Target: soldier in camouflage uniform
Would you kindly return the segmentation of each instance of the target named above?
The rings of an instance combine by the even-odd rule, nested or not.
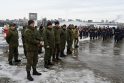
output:
[[[69,25],[67,29],[67,54],[72,54],[72,50],[73,38],[72,29],[72,25]]]
[[[67,34],[66,25],[63,25],[61,29],[60,40],[61,40],[60,43],[61,52],[60,57],[65,57],[66,55],[64,53],[66,43],[67,39]]]
[[[23,26],[23,29],[21,31],[22,40],[24,52],[24,53],[27,58],[27,53],[25,43],[24,33],[26,29],[26,26]]]
[[[47,27],[44,29],[43,34],[44,46],[45,50],[44,61],[44,67],[47,68],[48,68],[52,65],[54,64],[51,63],[51,59],[54,53],[55,43],[55,38],[53,29],[52,24],[50,21],[47,23]]]
[[[43,31],[44,29],[42,23],[41,25],[38,31],[39,31],[39,33],[41,41],[43,41]],[[39,53],[44,53],[42,51],[42,47],[43,46],[39,47],[38,53],[41,54]]]
[[[39,52],[39,48],[41,48],[42,47],[42,39],[38,29],[37,28],[39,27],[35,26],[35,34],[36,40],[39,40],[41,44],[39,47],[38,45],[38,54]]]
[[[74,31],[74,47],[77,48],[78,48],[78,42],[79,42],[78,38],[79,34],[77,26],[75,26]]]
[[[28,22],[28,26],[27,29],[26,29],[24,34],[26,46],[27,56],[27,63],[26,68],[27,74],[27,78],[29,81],[33,81],[33,79],[30,73],[31,69],[32,66],[33,69],[33,75],[41,75],[41,73],[37,72],[36,67],[38,60],[38,47],[42,45],[41,44],[40,41],[36,35],[37,35],[36,30],[34,26],[34,21],[33,20],[29,20]]]
[[[59,21],[57,21],[56,20],[55,25],[53,28],[55,37],[55,51],[53,57],[53,61],[57,62],[56,61],[58,62],[59,61],[62,59],[59,58],[60,54],[60,37],[61,29],[59,25]]]
[[[14,57],[15,62],[21,62],[21,60],[18,60],[18,44],[19,46],[18,39],[19,39],[18,32],[16,28],[16,24],[12,24],[9,29],[8,36],[7,34],[6,40],[9,45],[9,53],[8,60],[10,65],[13,65],[13,61],[12,63],[13,57]]]

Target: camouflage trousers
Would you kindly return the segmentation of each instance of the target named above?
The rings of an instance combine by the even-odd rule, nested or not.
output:
[[[45,52],[44,61],[46,65],[47,65],[50,60],[51,62],[51,57],[53,56],[54,52],[55,51],[51,48],[45,48]]]
[[[74,41],[74,45],[75,47],[78,46],[78,42],[79,42],[78,38],[75,38]]]
[[[9,45],[9,53],[8,60],[9,62],[13,60],[13,56],[14,58],[14,60],[18,60],[18,47],[14,47]]]
[[[60,54],[60,44],[55,44],[55,47],[53,55],[53,59],[58,59]]]
[[[71,50],[72,48],[73,40],[69,40],[71,41],[67,41],[67,49]]]
[[[34,52],[27,52],[27,61],[26,70],[29,71],[31,70],[31,66],[34,70],[35,69],[38,62],[38,52],[36,51],[32,51]]]
[[[64,52],[66,44],[66,41],[62,41],[60,44],[60,48],[61,52]]]

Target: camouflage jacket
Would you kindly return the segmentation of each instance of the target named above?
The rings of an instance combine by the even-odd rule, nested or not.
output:
[[[65,29],[61,29],[61,35],[60,33],[61,43],[66,41],[67,39],[67,30]]]
[[[47,27],[47,28],[44,29],[43,34],[44,46],[46,49],[48,47],[54,49],[55,45],[55,40],[54,33],[53,29],[51,29]]]
[[[25,41],[26,45],[25,43],[26,47],[26,50],[29,51],[37,51],[38,49],[38,45],[40,44],[40,40],[38,39],[37,34],[35,29],[32,28],[34,27],[28,26],[28,28],[26,29],[24,33]]]
[[[55,44],[60,44],[60,40],[61,42],[60,38],[61,30],[59,27],[54,26],[53,28],[55,37]]]
[[[18,47],[19,43],[18,44],[19,35],[18,37],[18,32],[15,28],[15,30],[12,30],[10,27],[8,34],[6,38],[6,40],[9,45],[10,46],[14,47]]]
[[[67,29],[67,41],[73,41],[73,33],[71,29]]]
[[[44,29],[39,29],[39,34],[42,41],[43,41],[43,33]]]

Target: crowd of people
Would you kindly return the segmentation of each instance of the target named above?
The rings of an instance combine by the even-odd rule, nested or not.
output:
[[[107,26],[109,27],[102,27],[104,28],[99,27],[99,28],[87,26],[83,27],[80,27],[80,31],[79,29],[80,35],[79,34],[81,40],[83,36],[84,37],[90,37],[91,40],[98,39],[98,38],[102,38],[104,42],[106,40],[114,37],[115,42],[117,42],[121,41],[124,37],[124,28],[122,28],[116,27],[118,28],[112,27]]]
[[[33,81],[34,80],[30,73],[32,67],[33,71],[33,75],[42,75],[36,69],[38,61],[38,54],[44,53],[43,52],[43,48],[45,49],[44,60],[44,67],[48,69],[55,64],[61,61],[61,58],[59,57],[65,57],[68,55],[72,54],[73,48],[78,48],[79,38],[79,36],[81,40],[84,37],[90,37],[91,41],[92,40],[100,38],[103,38],[103,41],[114,36],[115,42],[117,42],[123,39],[124,37],[124,28],[108,28],[110,27],[99,28],[87,26],[79,27],[72,24],[68,25],[70,26],[64,25],[60,26],[59,20],[54,22],[55,25],[53,27],[53,23],[50,21],[48,21],[46,27],[43,27],[42,23],[40,27],[35,26],[35,22],[33,20],[29,20],[28,23],[28,25],[23,27],[23,28],[21,31],[21,36],[24,50],[24,54],[27,60],[26,68],[27,74],[27,78],[29,81]],[[16,24],[11,24],[8,29],[9,30],[5,29],[5,34],[6,32],[5,38],[7,42],[9,45],[9,50],[8,61],[10,65],[13,65],[13,59],[14,57],[14,62],[19,63],[22,61],[18,59],[19,52],[18,54],[18,52],[19,40],[18,42],[19,37],[17,28]],[[67,53],[65,53],[65,48],[66,50],[67,49]],[[67,44],[67,48],[66,48],[66,44]]]

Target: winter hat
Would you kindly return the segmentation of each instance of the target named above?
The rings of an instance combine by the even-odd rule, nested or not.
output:
[[[35,22],[33,20],[29,20],[28,23],[29,26],[31,24]]]
[[[47,22],[47,26],[49,26],[53,24],[51,23],[53,22],[49,21]]]
[[[55,21],[55,25],[59,24],[59,21]]]

